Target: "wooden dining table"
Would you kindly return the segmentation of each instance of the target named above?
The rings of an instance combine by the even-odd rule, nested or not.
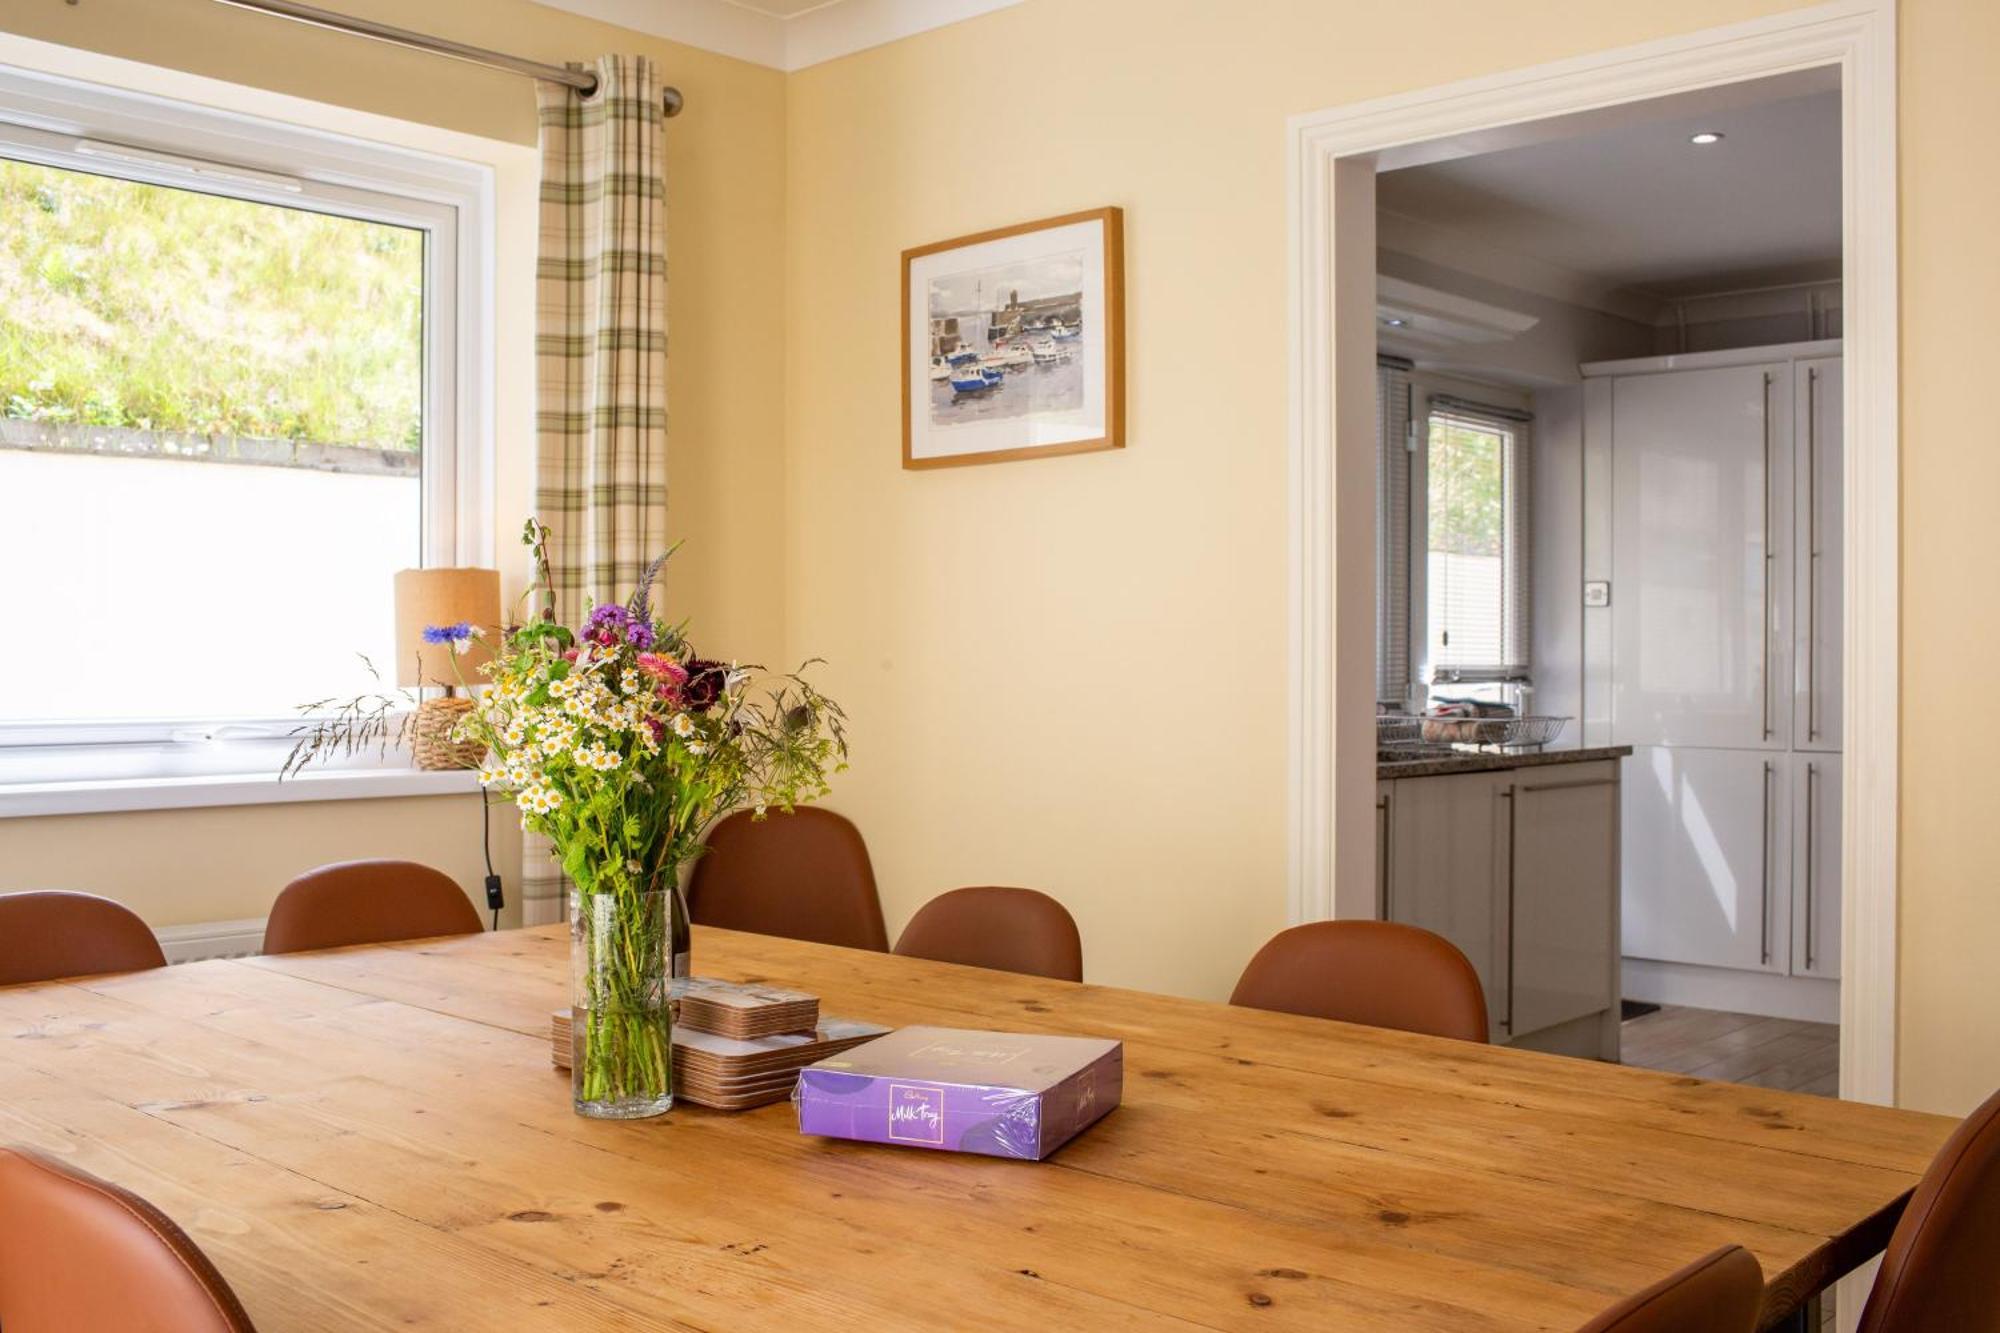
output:
[[[822,1013],[880,1022],[1118,1037],[1126,1044],[1123,1106],[1041,1163],[802,1137],[787,1103],[735,1114],[682,1105],[657,1120],[604,1123],[572,1114],[567,1077],[551,1070],[550,1016],[568,997],[568,932],[548,928],[193,965],[0,991],[0,1141],[50,1152],[153,1199],[214,1258],[264,1333],[316,1330],[1160,1329],[1437,1330],[1571,1329],[1618,1297],[1727,1242],[1748,1246],[1767,1275],[1764,1326],[1786,1322],[1831,1281],[1881,1250],[1914,1184],[1954,1123],[1935,1116],[1189,1000],[708,929],[694,933],[698,974],[795,986],[822,996]]]

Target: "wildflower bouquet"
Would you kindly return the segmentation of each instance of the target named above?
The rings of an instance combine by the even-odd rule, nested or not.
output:
[[[573,1094],[582,1114],[621,1118],[657,1114],[671,1106],[670,959],[687,924],[676,886],[681,865],[701,851],[701,837],[712,820],[735,808],[789,808],[825,794],[827,774],[845,763],[842,711],[797,674],[773,677],[697,655],[682,628],[656,618],[648,593],[665,556],[648,567],[628,603],[596,605],[576,630],[557,623],[551,599],[545,528],[531,519],[522,538],[533,551],[544,607],[532,620],[506,631],[482,668],[490,683],[458,726],[458,736],[490,748],[478,780],[518,806],[523,828],[547,837],[572,884]]]
[[[655,615],[649,590],[667,556],[651,562],[628,602],[594,605],[578,629],[557,621],[548,563],[548,527],[529,519],[521,539],[533,551],[541,610],[491,641],[466,623],[431,627],[427,637],[464,654],[477,640],[493,654],[477,671],[489,682],[457,723],[451,738],[485,752],[479,784],[519,808],[521,828],[547,838],[570,881],[572,1091],[578,1114],[619,1119],[657,1115],[672,1105],[672,1033],[667,1009],[676,954],[683,968],[688,926],[678,887],[681,866],[700,853],[707,825],[734,809],[789,809],[826,794],[826,776],[846,762],[845,715],[798,674],[775,677],[697,654],[681,624],[667,624]],[[285,769],[390,739],[393,699],[366,696],[309,728]]]

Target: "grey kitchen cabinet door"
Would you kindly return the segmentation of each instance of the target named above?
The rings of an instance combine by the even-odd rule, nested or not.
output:
[[[1497,927],[1503,830],[1500,794],[1508,774],[1480,773],[1401,779],[1391,782],[1385,811],[1388,855],[1386,919],[1425,928],[1450,940],[1470,959],[1482,982],[1490,1019],[1495,1023],[1505,1007],[1505,975]]]
[[[1548,769],[1527,768],[1511,775],[1510,856],[1505,883],[1508,1005],[1499,1021],[1513,1035],[1525,1035],[1610,1008],[1616,998],[1614,920],[1619,880],[1620,777],[1616,761]]]
[[[1779,973],[1790,970],[1790,755],[1750,750],[1642,746],[1626,761],[1623,780],[1622,895],[1623,953],[1630,957]]]

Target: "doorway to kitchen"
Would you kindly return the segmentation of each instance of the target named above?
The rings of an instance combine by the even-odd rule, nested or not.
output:
[[[1667,120],[1677,98],[1727,98],[1761,80],[1809,76],[1836,81],[1841,175],[1839,290],[1840,374],[1811,374],[1821,338],[1798,338],[1755,371],[1774,450],[1797,459],[1793,418],[1803,411],[1838,412],[1843,431],[1838,571],[1839,649],[1820,658],[1840,663],[1839,733],[1845,763],[1837,829],[1809,854],[1839,865],[1840,1092],[1849,1097],[1888,1102],[1894,1098],[1897,564],[1896,369],[1893,11],[1860,2],[1832,5],[1485,80],[1302,116],[1292,123],[1294,308],[1292,899],[1295,918],[1375,915],[1381,908],[1377,859],[1385,840],[1375,761],[1378,676],[1377,559],[1378,342],[1389,285],[1378,280],[1378,178],[1391,172]],[[1764,710],[1791,712],[1797,698],[1778,694],[1797,657],[1751,672]],[[1804,916],[1771,911],[1753,934],[1759,957]],[[1653,372],[1615,354],[1579,387]],[[1441,312],[1478,326],[1499,317],[1463,306]],[[1751,620],[1751,643],[1779,616],[1760,607]],[[1767,574],[1769,587],[1796,580],[1796,565]],[[1577,586],[1578,612],[1598,591]],[[1795,763],[1787,729],[1781,763]],[[1794,799],[1792,786],[1759,805]],[[1538,418],[1527,429],[1550,432],[1553,422]],[[1736,922],[1754,925],[1737,899]],[[1778,748],[1763,735],[1750,749]]]

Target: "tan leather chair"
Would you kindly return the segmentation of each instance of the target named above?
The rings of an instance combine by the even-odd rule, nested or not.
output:
[[[0,1327],[11,1333],[254,1333],[253,1325],[232,1290],[195,1243],[158,1208],[122,1188],[35,1154],[0,1148]]]
[[[98,974],[136,971],[164,967],[166,960],[156,936],[135,913],[114,901],[92,894],[63,891],[30,891],[0,894],[0,986]]]
[[[434,869],[415,862],[392,860],[361,860],[324,865],[297,877],[281,891],[268,917],[263,952],[273,954],[481,932],[484,928],[476,909],[454,880]]]
[[[773,810],[761,821],[745,810],[724,818],[709,832],[704,853],[696,862],[689,885],[689,914],[695,924],[877,951],[888,949],[886,929],[868,852],[859,832],[846,818],[820,807],[801,807],[790,814]]]
[[[1082,981],[1081,938],[1072,916],[1057,900],[1036,890],[1005,887],[968,887],[946,892],[923,906],[907,924],[894,950],[899,955],[1073,981]]]
[[[1756,1327],[1765,1285],[1757,1259],[1741,1246],[1728,1246],[1714,1252],[1623,1301],[1584,1325],[1580,1333],[1751,1333]]]
[[[1891,1238],[1859,1323],[1860,1333],[1995,1333],[2000,1330],[2000,1093],[1994,1094],[1965,1120],[1942,1148],[1912,1196]]]
[[[1231,997],[1231,1004],[1480,1042],[1488,1041],[1487,1015],[1479,978],[1466,957],[1445,938],[1413,926],[1377,921],[1314,922],[1279,932],[1251,959]]]

